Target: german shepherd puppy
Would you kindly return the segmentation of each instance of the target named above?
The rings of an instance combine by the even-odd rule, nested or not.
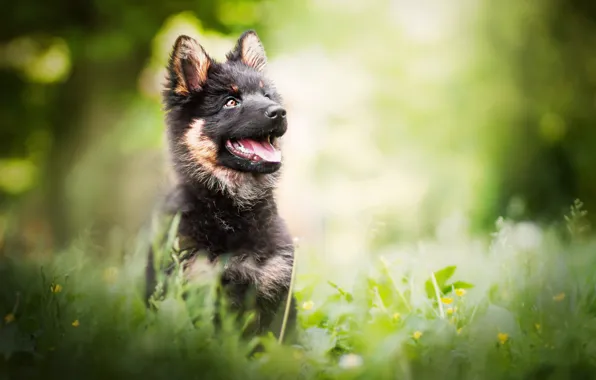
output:
[[[211,265],[216,264],[223,255],[230,255],[222,272],[221,283],[230,304],[240,311],[246,304],[246,298],[253,290],[258,333],[270,332],[279,333],[278,327],[272,324],[283,315],[290,285],[293,263],[294,246],[285,224],[279,215],[273,193],[282,165],[280,139],[286,132],[288,125],[281,97],[265,74],[267,59],[262,43],[254,31],[250,30],[242,34],[224,62],[215,62],[195,39],[182,35],[177,38],[169,60],[166,86],[163,91],[169,149],[177,182],[166,203],[167,213],[180,213],[179,235],[191,242],[192,254],[188,255],[183,264],[185,276],[190,282],[200,271],[196,267],[200,257]],[[295,308],[293,297],[288,327],[294,326]]]

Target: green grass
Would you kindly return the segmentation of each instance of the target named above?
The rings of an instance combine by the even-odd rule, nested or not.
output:
[[[336,268],[317,259],[317,252],[299,249],[295,294],[299,301],[300,345],[279,345],[273,336],[247,342],[241,340],[228,315],[221,332],[216,335],[211,322],[214,287],[207,283],[196,289],[195,296],[185,303],[180,296],[185,285],[175,278],[167,295],[156,302],[157,312],[147,311],[142,298],[144,261],[142,244],[125,255],[97,256],[83,239],[64,252],[57,252],[49,259],[33,261],[19,260],[17,255],[0,258],[0,379],[54,378],[59,379],[175,379],[295,379],[300,378],[349,379],[581,379],[596,376],[596,241],[588,236],[580,203],[575,204],[565,222],[566,230],[500,221],[489,243],[459,234],[444,233],[433,240],[372,253],[351,283],[339,285],[329,279]],[[259,340],[267,350],[251,359],[247,355]]]

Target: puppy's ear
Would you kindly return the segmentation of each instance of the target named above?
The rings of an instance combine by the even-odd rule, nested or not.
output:
[[[191,37],[182,35],[177,38],[170,57],[169,69],[171,88],[176,94],[184,96],[189,94],[194,91],[200,91],[207,80],[208,71],[213,62],[199,43]]]
[[[238,61],[261,72],[266,68],[267,60],[265,50],[256,32],[252,30],[248,30],[242,34],[238,40],[236,45],[232,51],[227,54],[227,59],[230,61]]]

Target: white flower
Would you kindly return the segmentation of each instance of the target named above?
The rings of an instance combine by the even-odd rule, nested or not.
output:
[[[522,250],[534,250],[540,247],[542,243],[543,237],[543,233],[539,227],[532,223],[525,222],[521,222],[515,226],[513,238],[515,246]]]
[[[340,367],[345,369],[354,368],[362,366],[363,362],[363,360],[361,356],[354,354],[346,354],[341,357],[339,361],[339,365]]]

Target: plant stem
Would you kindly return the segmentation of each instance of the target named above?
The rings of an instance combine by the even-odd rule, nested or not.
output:
[[[280,334],[278,341],[279,344],[282,344],[286,328],[288,317],[289,319],[289,314],[292,297],[292,292],[294,284],[295,275],[297,258],[297,250],[295,250],[294,254],[292,270],[291,279],[289,287],[285,310],[282,324]]]
[[[442,305],[440,294],[440,292],[436,278],[434,272],[431,272],[431,277],[434,289],[435,289],[435,293],[439,307],[439,313],[441,318],[444,319],[445,317],[444,311]]]

